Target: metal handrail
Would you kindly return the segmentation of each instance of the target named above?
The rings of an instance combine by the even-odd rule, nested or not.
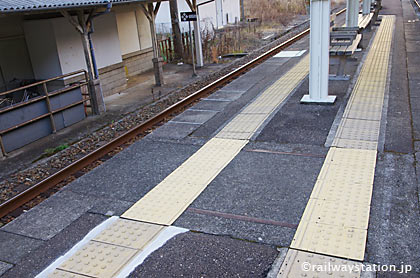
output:
[[[46,83],[60,79],[70,76],[75,75],[82,73],[86,74],[85,75],[86,81],[87,79],[87,72],[84,70],[80,70],[73,72],[63,75],[45,80],[41,81],[31,84],[21,87],[10,90],[5,92],[1,92],[0,95],[1,96],[5,95],[19,91],[27,89],[33,87],[37,86],[42,85],[45,83]]]
[[[9,94],[30,88],[42,85],[44,93],[45,94],[40,96],[29,100],[15,104],[0,110],[0,114],[34,103],[45,100],[47,104],[48,112],[39,116],[3,130],[0,130],[0,149],[4,156],[8,156],[2,139],[2,135],[12,131],[49,116],[53,133],[56,133],[56,128],[54,119],[53,115],[57,113],[65,110],[80,104],[90,101],[90,97],[75,102],[55,110],[52,110],[50,101],[50,97],[56,96],[67,92],[88,85],[88,76],[85,70],[76,71],[56,77],[41,81],[28,85],[0,93],[0,96]],[[79,83],[56,90],[52,92],[48,92],[47,83],[67,77],[77,75],[79,74],[84,74],[84,82]]]

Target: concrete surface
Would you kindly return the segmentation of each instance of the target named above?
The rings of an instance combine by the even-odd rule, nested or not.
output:
[[[248,242],[223,236],[216,236],[190,232],[177,236],[165,244],[165,246],[151,254],[151,256],[129,276],[130,278],[139,277],[154,277],[158,278],[169,277],[227,277],[264,277],[268,272],[278,253],[276,249],[270,246]]]

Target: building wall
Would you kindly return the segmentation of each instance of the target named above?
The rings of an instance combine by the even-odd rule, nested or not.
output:
[[[9,80],[13,78],[43,80],[82,69],[86,69],[86,65],[81,36],[69,22],[63,17],[48,19],[23,21],[22,18],[10,20],[8,16],[7,23],[4,18],[0,18],[0,25],[7,28],[0,28],[0,66],[5,75],[5,79]],[[152,43],[149,22],[141,10],[128,6],[123,10],[119,10],[94,18],[94,31],[92,38],[95,49],[95,53],[104,95],[109,95],[123,89],[126,84],[126,73],[130,76],[152,69]],[[3,86],[3,77],[0,73],[0,91]]]
[[[14,16],[16,17],[8,17],[0,18],[0,37],[0,91],[4,91],[7,89],[11,89],[18,86],[19,82],[13,81],[14,79],[23,80],[30,80],[34,79],[34,75],[24,35],[23,22],[22,17]]]
[[[48,79],[62,74],[60,62],[60,58],[58,54],[57,44],[56,43],[53,24],[51,20],[37,20],[33,21],[24,21],[24,27],[25,37],[27,44],[35,79],[39,80]]]
[[[122,55],[128,54],[140,50],[140,46],[139,35],[137,27],[137,22],[136,15],[134,11],[125,11],[116,13],[117,24],[121,50]]]
[[[224,24],[231,23],[235,23],[236,21],[240,21],[240,17],[241,13],[240,8],[240,1],[238,0],[233,1],[231,0],[223,0],[223,20]],[[228,22],[227,20],[228,17]]]
[[[143,50],[148,49],[152,47],[152,40],[151,33],[150,24],[147,18],[142,10],[138,9],[135,12],[137,20],[137,26],[140,38],[140,45],[141,49],[139,50]]]

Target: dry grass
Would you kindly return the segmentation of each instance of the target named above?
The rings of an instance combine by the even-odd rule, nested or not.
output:
[[[247,13],[250,18],[258,18],[263,23],[280,23],[286,25],[295,15],[300,14],[306,14],[306,0],[247,0],[246,2]]]

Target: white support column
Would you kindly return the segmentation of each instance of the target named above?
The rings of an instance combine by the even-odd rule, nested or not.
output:
[[[363,15],[367,15],[370,14],[371,0],[363,0]]]
[[[204,65],[203,57],[202,44],[201,36],[200,23],[199,9],[200,8],[196,7],[197,19],[198,20],[194,22],[194,36],[195,42],[196,60],[197,60],[196,63],[197,67],[203,67]]]
[[[330,31],[330,0],[311,0],[310,11],[310,62],[309,85],[309,95],[305,95],[301,100],[302,103],[322,103],[331,104],[335,102],[336,96],[329,96],[328,93],[329,69],[329,53]]]
[[[357,27],[358,25],[359,6],[359,0],[347,0],[346,20],[346,27]]]

